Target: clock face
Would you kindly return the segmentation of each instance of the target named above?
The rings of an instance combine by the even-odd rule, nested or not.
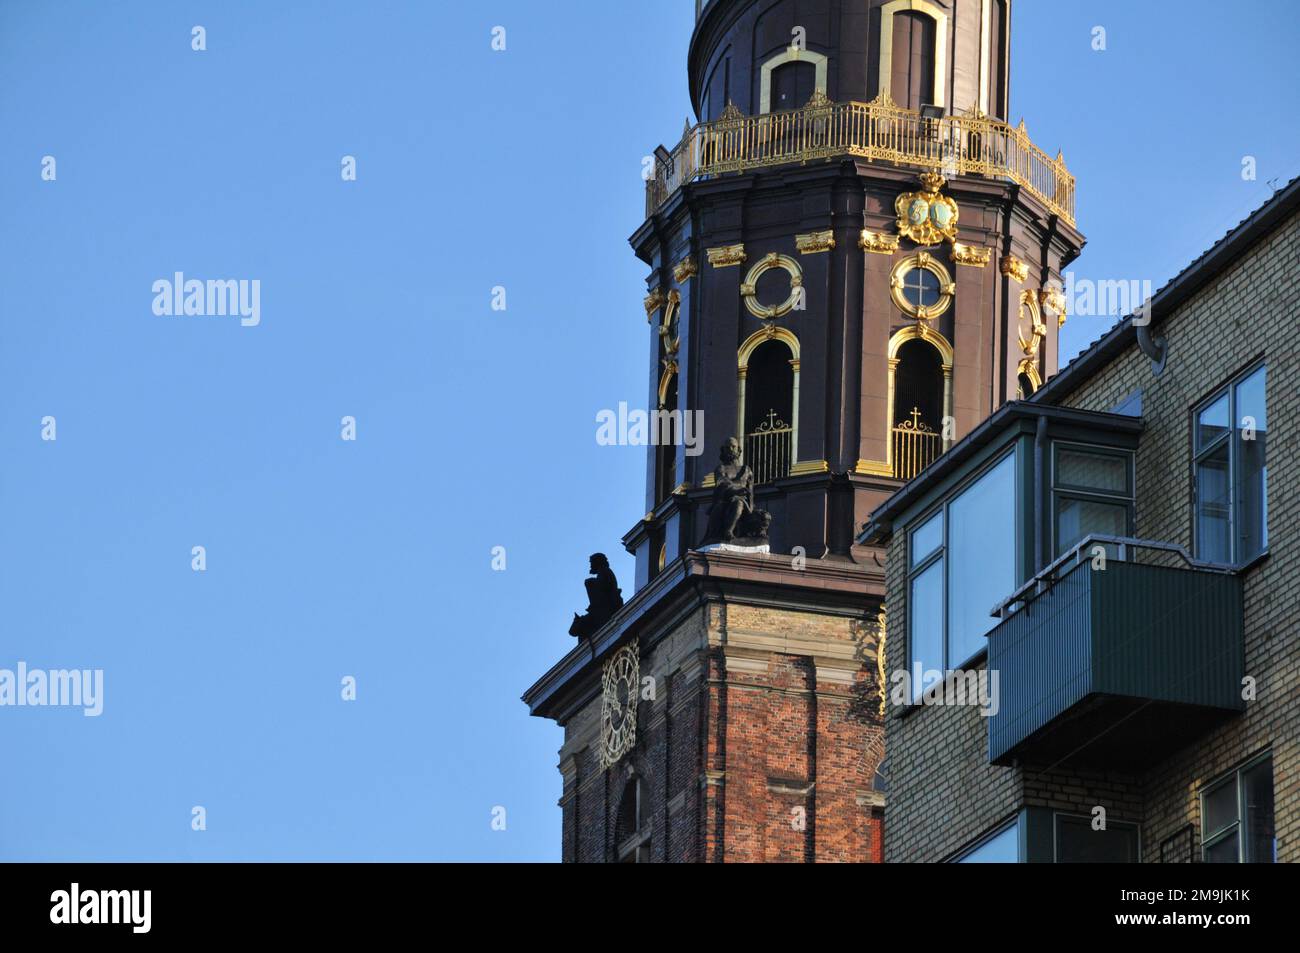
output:
[[[602,762],[607,767],[615,763],[634,747],[636,739],[636,708],[639,683],[639,649],[635,641],[617,651],[605,662],[603,672],[602,723]]]

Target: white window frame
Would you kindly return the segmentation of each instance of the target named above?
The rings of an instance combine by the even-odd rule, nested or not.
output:
[[[1205,863],[1207,850],[1236,833],[1238,846],[1238,863],[1261,862],[1253,859],[1247,861],[1244,856],[1246,849],[1247,838],[1243,836],[1246,832],[1243,804],[1244,798],[1243,783],[1245,774],[1266,761],[1270,762],[1270,775],[1274,783],[1274,821],[1276,825],[1276,777],[1272,767],[1273,753],[1271,749],[1254,757],[1202,787],[1199,798],[1201,830],[1201,861]],[[1236,821],[1212,833],[1206,832],[1206,797],[1228,784],[1234,784],[1237,804]],[[1276,854],[1276,828],[1273,847]]]

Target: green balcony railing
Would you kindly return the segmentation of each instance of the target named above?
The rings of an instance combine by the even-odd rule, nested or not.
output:
[[[1000,765],[1014,762],[1140,765],[1179,745],[1232,712],[1245,710],[1242,696],[1244,620],[1241,579],[1227,567],[1195,562],[1178,546],[1128,538],[1091,535],[994,610],[1004,618],[988,635],[988,670],[998,675],[998,706],[989,719],[989,760]]]

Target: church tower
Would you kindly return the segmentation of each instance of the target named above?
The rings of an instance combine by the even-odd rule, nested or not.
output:
[[[701,415],[705,455],[689,456],[681,445],[660,445],[647,454],[644,515],[621,540],[637,560],[633,595],[523,696],[532,711],[566,727],[561,756],[564,858],[571,861],[871,861],[881,857],[881,811],[887,795],[878,636],[885,607],[883,553],[855,545],[855,532],[877,505],[1005,402],[1029,394],[1057,370],[1059,329],[1066,319],[1060,275],[1084,245],[1074,223],[1074,182],[1061,157],[1043,153],[1008,113],[1010,0],[709,0],[698,5],[687,71],[696,117],[674,148],[659,147],[647,187],[646,218],[630,242],[647,267],[647,409]],[[752,546],[703,546],[718,485],[717,449],[734,436],[754,480],[754,509],[770,514],[769,553]]]

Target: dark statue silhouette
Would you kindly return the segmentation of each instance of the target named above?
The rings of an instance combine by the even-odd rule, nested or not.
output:
[[[569,631],[571,635],[581,638],[591,636],[607,622],[623,604],[620,587],[604,553],[595,553],[590,558],[590,578],[584,580],[589,603],[586,613],[581,616],[575,613],[573,623]]]
[[[754,508],[754,475],[751,469],[741,462],[741,444],[737,438],[731,437],[723,445],[720,452],[720,463],[714,472],[715,484],[706,533],[702,545],[728,544],[751,547],[768,545],[768,531],[771,521],[771,514]]]

